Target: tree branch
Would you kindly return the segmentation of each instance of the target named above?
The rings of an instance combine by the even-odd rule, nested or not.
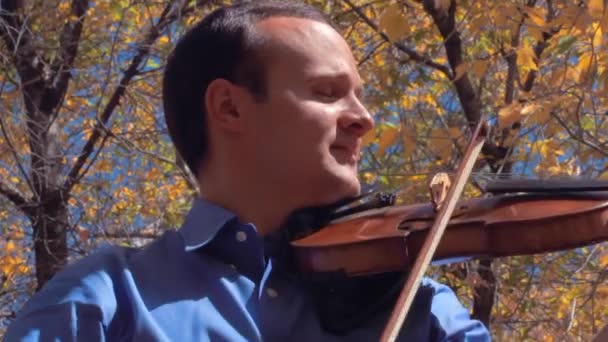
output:
[[[86,12],[89,4],[88,0],[73,0],[71,7],[70,16],[64,26],[61,34],[59,40],[60,47],[56,57],[51,66],[53,80],[53,84],[49,89],[53,92],[44,98],[53,99],[52,103],[45,103],[43,107],[53,108],[57,107],[67,89],[69,81],[71,77],[71,71],[78,49],[80,38],[82,31]]]
[[[170,1],[163,11],[156,25],[151,27],[144,40],[139,46],[136,53],[127,69],[124,73],[119,83],[99,118],[91,136],[80,153],[75,163],[69,172],[62,189],[66,193],[86,174],[86,170],[81,172],[82,169],[94,150],[94,147],[101,137],[104,131],[103,126],[107,126],[108,121],[124,95],[127,87],[130,82],[138,73],[138,69],[141,63],[150,52],[153,44],[160,35],[163,29],[180,15],[184,13],[184,11],[175,10],[173,5]],[[99,148],[103,148],[103,144]]]
[[[18,168],[29,187],[32,192],[34,192],[34,187],[30,178],[25,170],[24,166],[19,157],[17,151],[12,142],[12,140],[8,133],[3,120],[0,115],[0,130],[5,139],[10,151],[14,158]]]
[[[412,60],[416,62],[421,63],[428,66],[433,68],[443,73],[446,77],[450,79],[452,78],[452,74],[449,68],[444,65],[435,62],[401,43],[391,41],[389,37],[379,29],[377,25],[361,11],[360,7],[355,6],[350,0],[343,0],[362,20],[376,32],[387,42],[391,44],[404,53]]]
[[[40,89],[44,87],[43,70],[45,62],[39,55],[34,44],[30,29],[26,22],[21,19],[19,12],[21,8],[23,1],[17,0],[0,0],[0,36],[4,41],[10,51],[12,60],[19,74],[24,89],[24,93],[28,94],[34,89]]]
[[[455,70],[463,63],[462,52],[462,43],[459,32],[456,29],[455,21],[456,1],[452,0],[450,6],[447,11],[435,7],[436,1],[430,0],[424,0],[423,4],[426,11],[432,18],[436,26],[444,39],[444,45],[448,61],[452,69]],[[473,126],[478,122],[481,117],[481,105],[469,79],[468,75],[466,72],[459,78],[453,81],[465,115],[469,124]]]
[[[449,64],[455,75],[455,70],[463,63],[462,54],[462,43],[459,32],[456,29],[455,17],[456,9],[456,1],[452,0],[447,11],[435,7],[436,1],[430,0],[424,0],[423,5],[428,14],[431,16],[435,24],[444,39],[444,46]],[[481,119],[481,104],[478,96],[473,88],[467,72],[465,72],[462,76],[453,81],[458,97],[468,124],[471,128]],[[486,160],[492,164],[506,157],[507,149],[497,145],[488,139],[482,149],[482,153],[487,156]]]
[[[31,217],[32,211],[32,206],[30,202],[20,193],[16,190],[13,189],[6,184],[0,180],[0,194],[2,194],[18,208],[23,211],[26,215]]]
[[[559,32],[560,28],[554,28],[549,32],[543,30],[542,36],[542,40],[537,42],[534,48],[535,57],[539,60],[544,50],[549,46],[548,42],[553,36]],[[531,90],[537,75],[539,71],[535,70],[531,70],[528,74],[524,83],[523,87],[523,91],[528,92]],[[550,1],[547,1],[547,5],[548,9],[547,13],[546,22],[548,23],[552,22],[555,17],[555,12]]]

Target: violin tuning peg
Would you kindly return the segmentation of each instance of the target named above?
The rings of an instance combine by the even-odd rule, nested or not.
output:
[[[429,188],[432,202],[436,211],[440,209],[447,196],[451,182],[449,177],[447,173],[442,172],[434,175],[429,185]]]

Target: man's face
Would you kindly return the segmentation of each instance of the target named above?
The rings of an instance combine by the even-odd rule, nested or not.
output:
[[[281,187],[282,195],[296,197],[302,206],[326,204],[348,196],[355,196],[361,191],[357,172],[362,136],[373,127],[373,119],[361,103],[361,82],[351,50],[340,34],[325,24],[307,19],[275,17],[258,23],[259,32],[270,38],[269,48],[264,52],[266,69],[267,100],[260,103],[251,102],[247,117],[248,135],[245,141],[252,147],[247,151],[255,155],[256,163],[270,182]]]

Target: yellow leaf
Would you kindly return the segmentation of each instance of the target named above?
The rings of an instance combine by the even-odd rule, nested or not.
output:
[[[498,118],[499,128],[501,129],[509,127],[513,124],[519,121],[521,116],[521,109],[522,111],[521,105],[517,102],[515,102],[500,109],[498,114]]]
[[[393,126],[387,126],[387,128],[382,132],[378,146],[377,156],[383,155],[388,147],[395,143],[400,133],[398,128]]]
[[[401,7],[398,3],[394,3],[386,8],[380,17],[379,22],[379,26],[381,30],[385,32],[391,41],[395,41],[409,32],[409,27],[407,23],[407,19],[402,15],[401,11]]]
[[[456,67],[455,73],[454,80],[455,81],[461,78],[469,68],[469,64],[466,62],[464,62],[462,63]]]
[[[8,241],[6,244],[5,248],[5,252],[8,253],[9,253],[13,252],[16,248],[16,247],[13,241]]]
[[[600,27],[602,28],[603,32],[608,32],[608,11],[605,11],[600,23]]]
[[[586,52],[579,58],[579,62],[576,68],[578,72],[578,82],[583,82],[586,80],[587,76],[590,72],[590,68],[593,58],[593,56],[591,52]]]
[[[561,156],[564,155],[564,152],[556,142],[552,140],[544,140],[541,144],[540,152],[543,157],[555,156],[557,155]]]
[[[370,144],[375,140],[376,136],[376,130],[370,130],[363,136],[362,141],[362,147],[364,147]]]
[[[412,104],[416,102],[416,99],[411,97],[412,96],[402,96],[401,99],[401,104],[404,110],[405,109],[409,109],[412,105]]]
[[[589,0],[588,7],[589,15],[590,15],[595,18],[601,18],[604,10],[604,0]]]
[[[15,229],[14,231],[13,229],[13,235],[12,233],[13,238],[18,240],[23,239],[25,235],[23,231],[24,230],[19,229]]]
[[[537,41],[544,41],[543,32],[543,30],[539,28],[534,26],[529,26],[528,29],[529,34]]]
[[[539,106],[537,104],[533,103],[528,103],[523,107],[521,111],[521,115],[528,115],[536,111],[536,110]]]
[[[472,18],[469,27],[469,31],[472,32],[480,32],[480,28],[481,29],[489,24],[490,17],[488,17],[484,12],[484,14],[474,18]]]
[[[105,159],[98,161],[96,165],[96,169],[100,171],[98,172],[108,172],[112,171],[113,167],[111,162],[109,160]]]
[[[526,10],[525,10],[533,24],[540,28],[544,27],[546,25],[545,21],[543,17],[544,14],[542,8],[536,7],[526,7]]]
[[[527,72],[534,70],[538,70],[535,53],[531,46],[529,44],[525,44],[517,51],[517,62],[519,66],[522,71]]]
[[[8,276],[12,273],[11,271],[12,267],[7,263],[6,262],[2,262],[0,268],[0,273],[6,276]]]
[[[601,48],[602,44],[603,38],[602,28],[597,25],[598,24],[594,24],[594,27],[596,27],[595,32],[592,43],[593,45],[593,47],[596,51]]]
[[[604,267],[608,266],[608,253],[607,253],[603,255],[599,258],[600,267]]]
[[[165,35],[164,35],[160,37],[159,38],[158,40],[160,44],[165,44],[169,42],[169,38]]]
[[[370,184],[374,182],[376,178],[376,174],[369,172],[365,172],[364,174],[363,172],[362,178],[365,183]]]
[[[489,61],[485,60],[477,60],[473,62],[472,69],[476,77],[480,78],[484,76],[487,70],[489,65]]]
[[[20,264],[18,267],[18,272],[21,273],[28,273],[29,271],[29,266],[28,266],[24,264]]]
[[[499,28],[505,28],[510,24],[519,20],[519,14],[516,6],[508,5],[503,3],[496,6],[491,14],[493,21]]]
[[[566,74],[566,70],[563,68],[559,68],[559,69],[553,72],[548,82],[551,86],[555,88],[559,88],[563,83],[565,79]]]
[[[158,179],[159,178],[163,175],[158,168],[152,168],[148,174],[148,175],[147,179],[154,180]]]
[[[546,137],[552,137],[556,135],[558,133],[563,130],[563,127],[555,120],[550,120],[544,132]]]
[[[534,111],[530,116],[529,121],[530,124],[533,125],[543,124],[549,120],[551,116],[551,108],[547,106],[542,106]]]
[[[91,205],[92,206],[87,206],[85,210],[86,210],[87,215],[91,218],[95,218],[97,213],[97,208]]]
[[[494,20],[494,21],[498,28],[499,27],[503,27],[507,22],[507,17],[503,12],[499,10],[495,10],[494,12],[493,10]]]

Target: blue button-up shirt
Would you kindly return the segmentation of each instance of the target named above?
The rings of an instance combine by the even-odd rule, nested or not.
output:
[[[386,323],[389,311],[365,322],[343,337],[329,333],[322,328],[314,306],[302,284],[282,273],[276,265],[279,261],[266,257],[263,240],[258,234],[254,225],[241,223],[234,214],[202,199],[196,199],[180,230],[168,232],[144,248],[106,247],[66,268],[45,285],[24,307],[7,331],[6,341],[209,341],[339,341],[377,341]],[[425,277],[399,339],[408,341],[447,340],[490,341],[488,331],[480,322],[470,319],[469,314],[449,288]]]

